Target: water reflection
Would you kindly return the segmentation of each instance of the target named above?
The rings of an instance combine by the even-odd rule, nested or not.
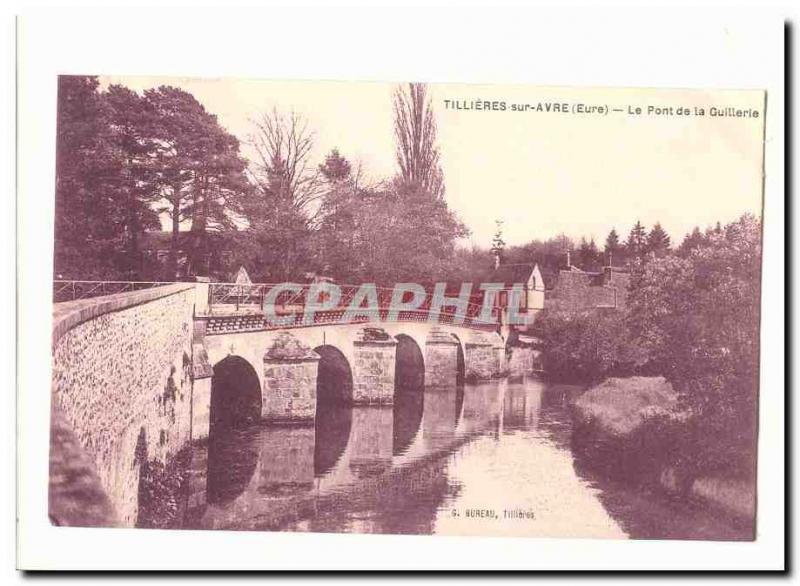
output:
[[[503,431],[519,430],[537,427],[541,408],[544,385],[533,380],[530,385],[525,386],[519,385],[508,385],[503,396]]]
[[[206,498],[209,504],[223,504],[231,501],[241,495],[253,478],[259,459],[259,446],[260,438],[257,428],[251,427],[243,429],[220,428],[215,429],[209,439],[207,461],[207,471],[208,477]]]
[[[393,441],[393,413],[391,407],[365,407],[353,410],[353,424],[348,445],[349,449],[349,468],[355,478],[360,479],[372,477],[380,475],[391,466]]]
[[[581,389],[577,387],[547,384],[532,378],[512,382],[501,380],[434,390],[415,387],[397,390],[393,407],[355,407],[320,401],[314,426],[253,426],[211,434],[206,455],[193,456],[199,470],[192,470],[194,502],[204,494],[199,484],[205,473],[207,486],[205,505],[188,507],[186,527],[344,532],[417,533],[619,537],[688,536],[697,534],[697,512],[659,504],[659,499],[604,480],[596,474],[603,462],[593,462],[574,447],[569,402]],[[500,516],[517,511],[533,512],[533,518],[496,520],[452,515],[453,510],[490,509]],[[702,525],[710,532],[715,526],[705,516]]]
[[[257,490],[259,494],[270,497],[285,497],[310,490],[314,485],[314,461],[315,431],[313,427],[290,426],[292,427],[265,429],[260,434],[260,463]]]
[[[463,413],[464,395],[464,387],[463,383],[457,385],[456,392],[456,398],[455,421],[455,426],[457,427],[461,419]]]
[[[332,402],[324,403],[318,403],[315,422],[314,458],[314,472],[316,476],[322,476],[329,472],[339,460],[347,447],[350,436],[352,424],[352,407]]]
[[[393,441],[392,452],[395,456],[405,453],[418,433],[422,419],[424,404],[424,390],[420,388],[401,388],[396,391],[393,412]]]
[[[435,451],[440,448],[448,446],[454,437],[456,427],[457,403],[457,386],[450,388],[430,390],[426,391],[422,422],[422,436],[427,448],[431,451]]]

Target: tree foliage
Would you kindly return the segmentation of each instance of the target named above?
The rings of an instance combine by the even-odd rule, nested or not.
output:
[[[754,216],[744,215],[737,221],[702,232],[696,228],[674,253],[655,224],[652,254],[642,254],[632,261],[630,281],[625,311],[544,312],[534,325],[534,333],[542,339],[545,370],[553,377],[588,382],[609,376],[664,375],[679,394],[681,411],[665,419],[649,422],[646,433],[659,445],[669,444],[669,450],[662,450],[663,464],[675,465],[689,482],[701,470],[707,473],[717,471],[739,475],[753,474],[755,460],[759,346],[761,224]],[[641,242],[641,224],[636,224],[629,242]]]
[[[692,416],[697,433],[688,435],[693,462],[698,466],[723,467],[734,461],[752,461],[755,442],[755,424],[758,371],[760,282],[760,222],[746,214],[737,221],[709,234],[707,243],[694,247],[683,257],[669,255],[637,266],[633,274],[629,296],[629,325],[634,341],[646,351],[649,367],[663,373],[680,393],[686,409]]]
[[[641,361],[638,348],[630,343],[624,315],[620,312],[612,310],[594,310],[577,312],[546,311],[535,323],[533,332],[543,343],[543,366],[548,375],[560,380],[586,382],[599,380],[608,376],[624,376],[633,372],[636,364]]]
[[[122,279],[141,278],[147,271],[140,251],[143,233],[160,228],[159,214],[164,213],[172,219],[172,240],[169,266],[161,278],[176,278],[178,246],[188,251],[190,264],[204,258],[208,232],[234,229],[234,217],[242,211],[241,202],[250,187],[244,174],[245,164],[238,154],[239,144],[188,92],[168,86],[150,90],[140,95],[122,86],[114,85],[101,92],[97,78],[80,76],[61,76],[59,80],[57,157],[55,274],[65,277],[84,279]],[[194,238],[179,240],[180,225],[190,220]]]
[[[624,260],[624,248],[621,242],[618,234],[615,228],[612,228],[607,237],[604,245],[605,263],[610,266],[619,266]]]
[[[660,223],[657,222],[648,234],[647,238],[646,251],[647,252],[657,257],[662,257],[670,251],[671,245],[671,240],[668,234],[665,232]]]
[[[254,197],[249,201],[246,212],[250,226],[241,243],[247,251],[247,263],[260,278],[271,281],[296,279],[310,269],[313,248],[310,240],[318,221],[319,201],[322,196],[322,174],[312,161],[315,137],[306,119],[296,112],[283,113],[274,109],[252,122],[254,129],[249,140],[257,155],[251,174],[255,187]]]
[[[640,221],[637,221],[631,230],[625,245],[627,253],[630,259],[640,258],[647,252],[647,233],[645,228]]]
[[[150,206],[157,193],[152,185],[149,161],[153,144],[143,131],[146,110],[139,96],[120,86],[112,86],[106,93],[99,92],[97,78],[80,76],[61,76],[59,80],[57,133],[55,219],[55,274],[63,278],[98,279],[137,274],[138,266],[138,237],[145,230],[157,226],[157,216]]]
[[[398,178],[401,184],[401,190],[405,190],[418,194],[427,194],[435,199],[442,199],[444,195],[444,184],[443,175],[439,162],[439,151],[436,141],[437,128],[426,84],[410,83],[396,87],[394,94],[394,129],[396,144],[396,157],[400,172]]]

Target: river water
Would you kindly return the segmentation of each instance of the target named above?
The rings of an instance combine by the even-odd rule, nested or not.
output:
[[[504,379],[444,390],[398,391],[393,407],[353,407],[319,404],[315,426],[250,426],[239,429],[213,430],[207,446],[193,449],[183,521],[186,528],[336,532],[624,538],[746,539],[752,529],[698,504],[671,501],[657,490],[602,478],[592,471],[603,468],[573,449],[569,400],[582,390],[578,387],[552,384],[533,378],[510,381]]]

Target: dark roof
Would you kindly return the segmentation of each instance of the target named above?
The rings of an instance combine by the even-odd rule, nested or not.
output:
[[[534,269],[535,265],[529,264],[501,264],[497,269],[491,267],[481,275],[481,282],[501,282],[507,285],[512,285],[516,283],[527,283]]]

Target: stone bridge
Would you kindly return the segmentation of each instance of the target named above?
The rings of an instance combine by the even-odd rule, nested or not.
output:
[[[55,524],[132,526],[137,520],[139,477],[144,462],[155,460],[165,462],[190,442],[205,439],[212,424],[261,420],[276,423],[314,422],[317,401],[334,401],[352,404],[391,404],[400,389],[429,392],[454,387],[465,380],[484,380],[506,375],[511,370],[529,370],[530,360],[509,354],[503,339],[497,332],[451,324],[416,320],[349,324],[326,323],[278,329],[265,328],[258,313],[242,307],[220,313],[211,304],[207,283],[182,283],[54,304],[52,416],[50,478],[50,517]]]
[[[287,330],[237,331],[236,318],[201,318],[195,321],[194,361],[195,365],[193,412],[195,433],[206,433],[210,419],[233,417],[279,421],[313,420],[317,400],[328,400],[356,404],[392,404],[397,387],[432,389],[454,387],[465,380],[484,380],[502,376],[506,367],[506,344],[498,334],[472,331],[456,327],[418,323],[325,325]],[[232,394],[245,394],[251,397],[246,406],[232,399]],[[230,413],[230,406],[242,409],[237,413]]]

